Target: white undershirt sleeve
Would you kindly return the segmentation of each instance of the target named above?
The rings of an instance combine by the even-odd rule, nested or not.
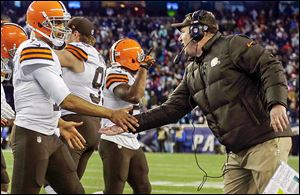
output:
[[[35,69],[32,73],[33,76],[38,82],[41,86],[49,95],[55,102],[59,106],[65,98],[71,93],[69,89],[66,85],[61,76],[57,74],[58,73],[54,70],[53,66],[42,66],[42,67]]]

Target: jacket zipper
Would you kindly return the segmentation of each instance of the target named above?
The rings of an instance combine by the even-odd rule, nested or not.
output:
[[[204,63],[201,64],[199,69],[202,82],[204,85],[204,93],[205,99],[207,103],[208,107],[208,113],[211,114],[215,122],[217,127],[220,129],[219,125],[218,124],[217,118],[213,112],[212,113],[211,108],[207,95],[207,91],[208,87],[206,73],[207,68],[207,64],[206,63],[204,67]],[[203,57],[202,60],[204,59]]]

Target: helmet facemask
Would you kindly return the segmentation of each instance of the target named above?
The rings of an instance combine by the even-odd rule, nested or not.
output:
[[[34,30],[36,31],[40,34],[46,38],[51,41],[51,42],[54,46],[59,47],[63,46],[65,44],[65,40],[70,36],[72,32],[70,28],[68,26],[67,28],[67,23],[70,19],[71,17],[69,13],[64,13],[64,16],[48,17],[46,13],[44,12],[42,12],[42,14],[45,18],[44,22],[41,25],[50,31],[52,31],[51,32],[50,36],[48,36],[42,32],[36,29]]]
[[[15,54],[17,49],[16,44],[14,44],[12,49],[9,50],[8,53],[9,54],[11,58],[13,58]]]
[[[138,51],[137,54],[137,61],[140,63],[144,61],[146,57],[146,56],[143,50],[141,50],[143,51],[139,53]]]
[[[10,58],[13,58],[17,49],[15,42],[13,45],[13,48],[8,50],[5,46],[3,49],[6,53],[7,52]],[[2,61],[2,60],[7,61],[8,63],[9,59],[3,58],[1,56],[1,63]]]
[[[5,58],[2,58],[1,56],[1,82],[3,82],[5,80],[10,80],[12,75],[12,71],[10,67],[8,65],[9,59]]]

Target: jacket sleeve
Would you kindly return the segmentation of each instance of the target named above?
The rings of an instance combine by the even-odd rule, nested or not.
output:
[[[135,116],[138,120],[140,125],[137,129],[137,132],[153,128],[162,126],[170,123],[174,123],[191,111],[196,105],[192,98],[191,98],[189,90],[187,86],[187,76],[186,72],[183,79],[181,82],[173,92],[170,96],[166,102],[159,106],[144,113]]]
[[[229,43],[229,54],[234,64],[244,71],[250,75],[255,75],[261,82],[263,89],[265,93],[265,98],[267,102],[268,109],[271,109],[272,105],[277,104],[281,104],[287,108],[287,82],[282,64],[269,52],[261,46],[249,38],[245,36],[241,35],[237,35],[232,38]]]

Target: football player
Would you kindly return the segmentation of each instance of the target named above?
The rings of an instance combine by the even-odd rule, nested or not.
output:
[[[59,47],[63,46],[66,38],[72,31],[65,26],[71,17],[62,2],[58,1],[35,1],[30,4],[26,14],[26,22],[33,32],[31,39],[22,43],[17,50],[14,59],[14,75],[13,79],[16,114],[14,129],[14,133],[12,139],[12,147],[14,159],[12,182],[12,193],[39,193],[41,187],[46,179],[57,193],[84,193],[84,189],[78,178],[75,164],[65,144],[54,134],[57,128],[57,123],[60,116],[60,107],[75,112],[82,114],[106,118],[110,119],[126,130],[130,128],[134,130],[138,125],[136,119],[128,113],[130,109],[111,110],[103,107],[94,105],[71,93],[61,77],[61,66],[57,56],[51,47],[54,46]]]
[[[17,48],[23,41],[27,40],[27,36],[23,28],[18,25],[1,21],[1,127],[12,126],[12,122],[15,117],[15,113],[11,107],[6,101],[5,93],[2,84],[3,80],[10,80],[12,72],[8,65],[9,60],[13,57],[15,52]],[[10,180],[6,171],[6,164],[1,148],[1,193],[7,193]]]
[[[9,60],[11,60],[20,44],[26,40],[27,40],[27,36],[23,28],[16,24],[7,22],[1,22],[1,127],[5,127],[9,126],[10,127],[13,125],[13,121],[15,117],[15,113],[8,103],[6,101],[4,90],[2,85],[2,81],[6,80],[10,80],[12,72],[8,65]],[[61,134],[64,138],[71,148],[84,148],[83,144],[85,141],[81,135],[78,132],[75,127],[80,125],[83,123],[76,123],[72,121],[66,123],[64,120],[60,119],[58,124],[60,132],[56,132],[56,134]],[[7,192],[9,180],[8,176],[6,172],[6,166],[4,157],[1,149],[1,191]]]
[[[15,52],[18,47],[23,41],[27,40],[27,36],[23,28],[17,24],[6,22],[1,21],[1,118],[10,119],[14,119],[15,117],[15,113],[11,107],[6,101],[5,94],[2,84],[3,80],[9,80],[11,79],[12,71],[10,67],[8,66],[9,60],[13,58]]]
[[[155,62],[151,56],[144,53],[139,43],[132,39],[125,38],[114,43],[110,50],[111,67],[107,68],[105,80],[105,86],[103,91],[104,99],[103,106],[115,109],[133,105],[133,114],[138,114],[140,111],[139,103],[144,95],[146,85],[147,71]],[[121,194],[123,191],[126,180],[133,189],[134,194],[147,194],[151,193],[151,187],[148,176],[148,167],[146,158],[137,138],[137,134],[127,133],[123,133],[123,134],[112,136],[101,135],[99,153],[103,162],[103,172],[105,184],[105,188],[104,193],[113,194]],[[114,122],[108,119],[102,119],[102,127],[109,127],[114,126]]]
[[[11,107],[6,101],[5,94],[2,84],[4,80],[11,80],[12,70],[9,68],[8,63],[13,57],[19,45],[23,42],[28,39],[26,33],[22,27],[14,23],[1,21],[1,118],[3,122],[2,126],[13,126],[13,121],[15,117],[15,113]],[[61,134],[67,141],[68,145],[72,148],[79,148],[83,147],[82,143],[74,139],[72,137],[70,134],[74,133],[74,135],[81,139],[82,137],[77,131],[73,132],[64,132],[65,130],[72,129],[71,126],[74,125],[73,127],[80,125],[82,123],[73,123],[72,121],[68,122],[64,121],[65,120],[60,119],[58,125],[60,131],[56,134]],[[71,137],[72,139],[67,139]]]
[[[63,68],[62,73],[62,77],[72,93],[95,105],[102,105],[101,100],[102,91],[101,88],[102,85],[106,67],[105,63],[102,57],[94,47],[95,39],[93,36],[94,28],[93,24],[87,19],[83,17],[75,17],[70,20],[67,26],[73,31],[70,37],[67,41],[67,44],[64,50],[56,52]],[[97,137],[100,126],[100,119],[101,118],[78,114],[64,109],[62,111],[62,118],[67,121],[84,121],[83,125],[77,130],[82,134],[86,141],[85,148],[80,151],[71,151],[72,156],[77,166],[77,172],[80,179],[82,177],[89,158],[97,145]]]
[[[72,31],[72,33],[66,41],[67,45],[63,50],[57,50],[54,52],[58,55],[62,68],[62,77],[72,93],[96,105],[102,105],[101,100],[102,91],[101,86],[102,86],[106,67],[105,63],[102,57],[94,47],[95,39],[93,36],[94,32],[94,27],[91,21],[83,17],[74,17],[69,21],[67,25]],[[81,179],[84,173],[88,161],[98,144],[98,131],[100,127],[100,119],[101,118],[78,114],[64,109],[62,109],[62,118],[66,121],[76,121],[78,122],[83,121],[83,125],[77,129],[82,134],[86,141],[83,149],[79,150],[70,150],[72,156],[75,162],[79,179]],[[49,186],[45,186],[46,192],[53,192]]]

